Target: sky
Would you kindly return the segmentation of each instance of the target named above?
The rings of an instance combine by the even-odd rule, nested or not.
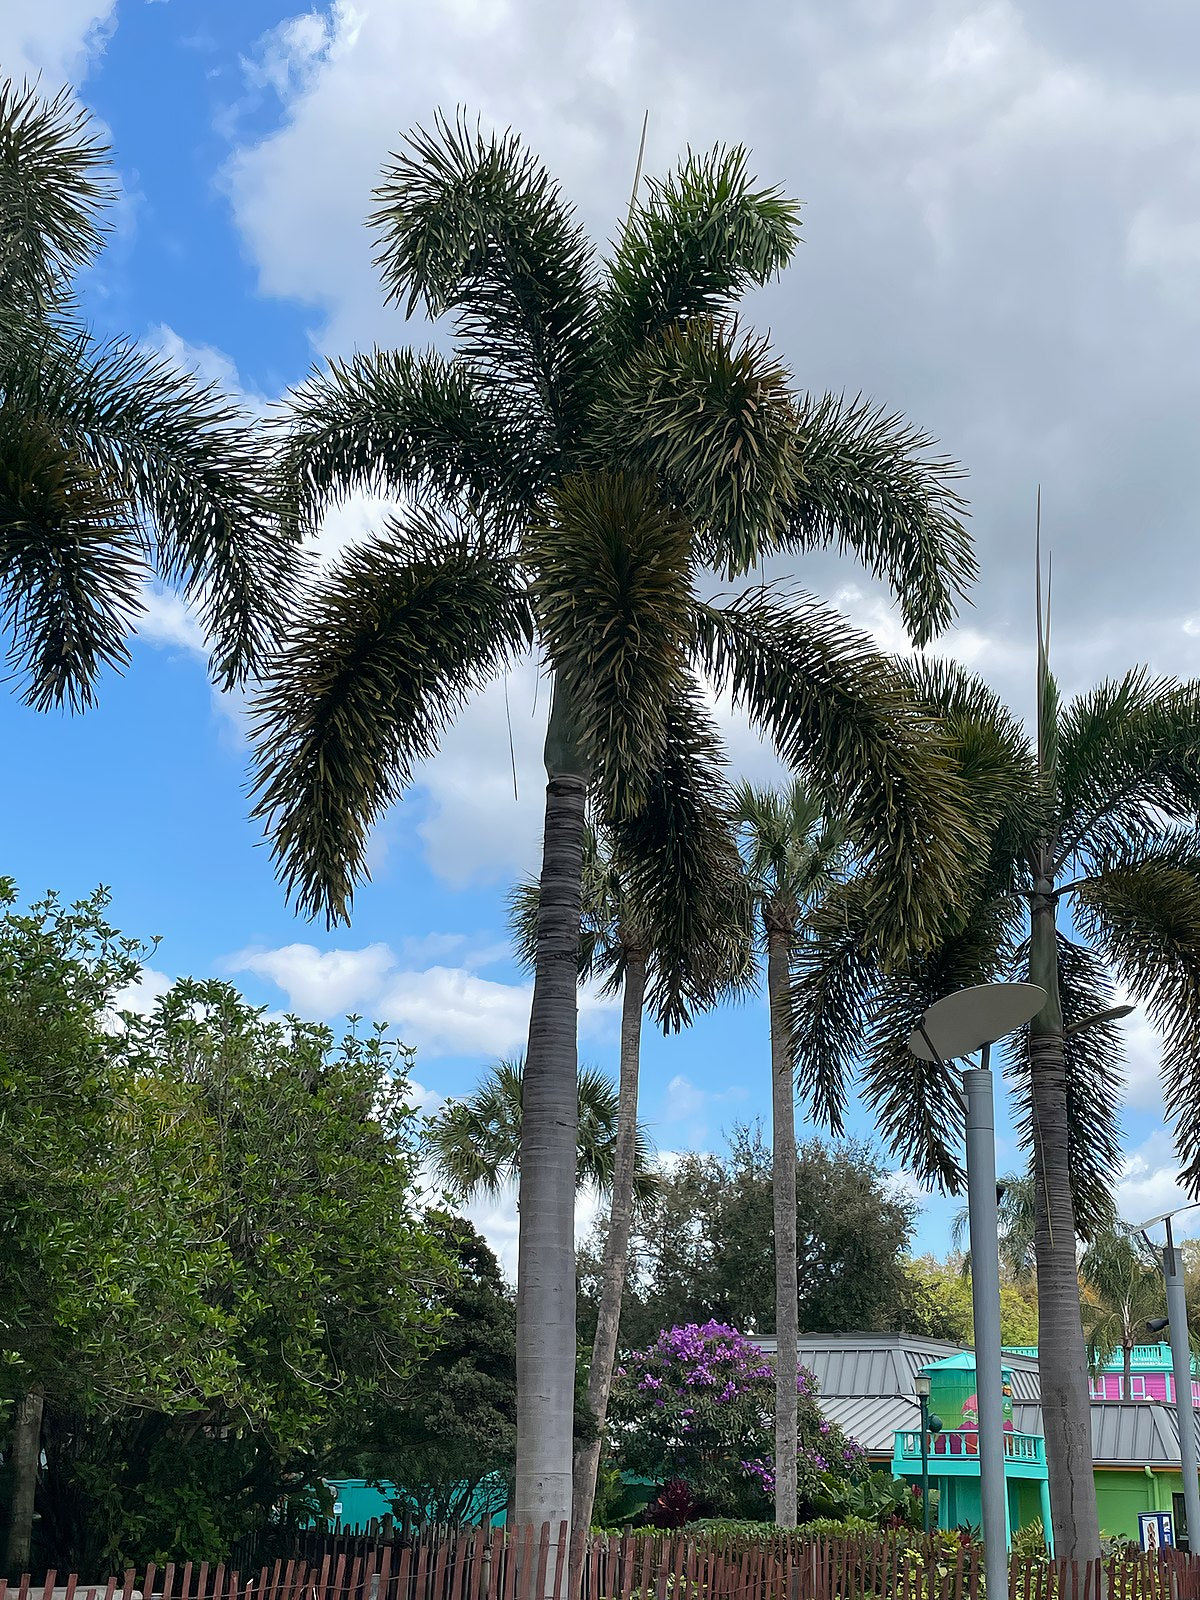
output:
[[[1200,673],[1200,551],[1195,526],[1197,420],[1200,416],[1200,19],[1189,1],[1009,0],[747,0],[735,9],[706,0],[357,0],[301,11],[275,0],[7,0],[0,8],[0,73],[74,85],[113,143],[120,188],[106,253],[80,284],[96,332],[131,336],[264,410],[324,356],[445,336],[384,307],[363,222],[380,166],[410,126],[462,105],[490,127],[515,127],[546,160],[601,246],[627,202],[647,109],[646,171],[666,171],[686,148],[743,142],[760,177],[803,201],[803,246],[784,278],[753,296],[745,317],[771,335],[803,387],[861,393],[908,416],[963,464],[981,576],[957,626],[934,647],[979,671],[1023,715],[1033,695],[1032,530],[1036,485],[1055,568],[1055,665],[1066,694],[1139,663],[1182,677]],[[52,887],[71,899],[108,884],[118,926],[160,940],[134,998],[142,1004],[180,975],[228,977],[260,1004],[334,1022],[349,1011],[386,1021],[416,1052],[415,1079],[427,1107],[470,1089],[489,1062],[522,1046],[531,989],[508,953],[504,893],[538,866],[544,688],[529,665],[473,703],[376,834],[351,925],[331,932],[291,914],[247,808],[243,704],[207,684],[201,632],[179,598],[151,585],[128,673],[105,681],[99,708],[79,717],[38,715],[2,698],[4,867],[30,896]],[[645,1036],[642,1113],[661,1151],[719,1147],[723,1128],[769,1113],[767,1018],[761,998],[720,1010],[678,1037]],[[1165,1209],[1179,1196],[1153,1027],[1137,1014],[1125,1026],[1130,1053],[1120,1210],[1132,1222]],[[892,648],[905,642],[889,598],[869,577],[833,557],[807,558],[795,575]],[[616,1075],[617,1031],[613,1002],[582,997],[581,1058]],[[724,715],[735,773],[766,782],[780,769],[745,726]],[[362,498],[336,512],[320,537],[328,550],[369,533],[383,508]],[[954,1203],[918,1194],[917,1248],[946,1250]],[[516,1265],[512,1196],[474,1213],[510,1270]],[[1019,1162],[1002,1107],[999,1166]]]

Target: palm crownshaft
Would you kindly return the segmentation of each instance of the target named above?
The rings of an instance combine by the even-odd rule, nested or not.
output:
[[[835,399],[805,407],[765,344],[740,334],[732,314],[741,295],[785,266],[797,239],[795,207],[774,190],[754,190],[741,150],[690,158],[636,207],[602,266],[545,171],[511,134],[492,139],[440,121],[432,133],[416,132],[385,174],[376,221],[385,286],[402,304],[452,318],[458,342],[452,358],[373,353],[316,373],[294,397],[279,453],[283,497],[304,529],[354,488],[367,485],[408,503],[375,540],[342,556],[305,603],[258,702],[258,813],[268,822],[281,872],[303,909],[343,918],[365,866],[366,836],[469,696],[532,644],[552,677],[543,862],[522,1133],[516,1520],[556,1521],[569,1511],[573,1371],[576,986],[585,813],[589,803],[628,857],[649,944],[660,954],[647,1001],[667,1027],[685,1019],[697,985],[686,952],[710,939],[711,885],[725,876],[723,752],[703,691],[727,691],[790,760],[812,762],[846,805],[857,804],[862,848],[900,870],[898,899],[878,902],[892,947],[921,936],[966,835],[952,779],[911,718],[894,674],[862,638],[806,596],[757,588],[721,604],[698,596],[707,568],[738,578],[766,554],[841,542],[896,584],[918,635],[942,626],[973,566],[949,465],[898,419]]]

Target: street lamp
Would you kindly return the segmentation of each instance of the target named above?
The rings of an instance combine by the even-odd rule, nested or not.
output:
[[[1160,1259],[1165,1283],[1168,1319],[1155,1319],[1146,1325],[1150,1331],[1159,1332],[1169,1325],[1175,1392],[1175,1410],[1179,1435],[1185,1514],[1189,1550],[1200,1548],[1200,1498],[1195,1427],[1195,1410],[1192,1395],[1190,1344],[1184,1278],[1172,1231],[1172,1219],[1181,1212],[1196,1208],[1196,1202],[1152,1218],[1136,1229]],[[1148,1238],[1148,1230],[1160,1223],[1165,1225],[1165,1241],[1161,1254]]]
[[[913,1378],[914,1390],[920,1406],[920,1436],[923,1524],[925,1535],[931,1532],[929,1476],[929,1435],[941,1432],[942,1424],[940,1417],[930,1415],[928,1406],[931,1389],[931,1380],[927,1374],[918,1374]]]
[[[1002,1358],[993,1085],[990,1063],[990,1046],[1026,1023],[1046,1004],[1047,992],[1037,984],[997,983],[973,987],[950,994],[927,1009],[907,1044],[919,1059],[942,1064],[980,1052],[980,1067],[962,1072],[966,1129],[969,1235],[971,1252],[981,1498],[987,1591],[996,1597],[1007,1593],[1008,1581]]]

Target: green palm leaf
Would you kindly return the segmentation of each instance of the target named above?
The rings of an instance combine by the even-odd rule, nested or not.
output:
[[[542,164],[512,131],[486,138],[460,118],[453,125],[439,115],[431,131],[415,128],[384,173],[372,222],[379,239],[377,259],[390,298],[403,302],[408,316],[423,302],[431,318],[451,313],[461,351],[468,363],[538,403],[545,423],[553,430],[579,424],[586,406],[595,352],[586,330],[595,299],[592,246]]]
[[[648,180],[646,200],[634,205],[609,266],[609,282],[602,295],[601,316],[616,352],[628,351],[665,330],[698,317],[719,316],[731,309],[750,288],[763,285],[788,264],[799,240],[799,207],[776,188],[754,189],[745,149],[717,147],[705,155],[692,154],[666,180]]]
[[[832,546],[851,553],[878,577],[887,581],[898,598],[907,631],[917,645],[923,645],[953,622],[959,599],[977,575],[977,564],[964,526],[965,504],[956,487],[964,473],[951,459],[933,453],[937,447],[928,435],[859,397],[826,395],[802,399],[796,419],[799,474],[779,543],[780,549],[803,550]]]
[[[73,273],[91,263],[101,248],[100,214],[116,193],[108,170],[109,150],[90,130],[88,116],[65,87],[50,101],[39,96],[36,86],[9,81],[0,81],[0,306],[43,311],[66,304]]]
[[[317,370],[291,395],[277,459],[281,498],[305,532],[315,532],[325,511],[356,489],[403,499],[429,495],[472,511],[515,514],[531,504],[553,444],[549,436],[516,411],[510,398],[481,383],[462,362],[448,361],[435,354],[376,350]]]
[[[275,858],[290,890],[310,916],[323,911],[331,922],[347,917],[355,883],[365,874],[365,846],[370,827],[410,782],[415,763],[433,753],[442,732],[466,699],[529,641],[529,615],[509,561],[463,531],[417,517],[405,527],[393,526],[394,543],[351,547],[325,574],[306,598],[253,703],[256,751],[255,812],[271,830]]]

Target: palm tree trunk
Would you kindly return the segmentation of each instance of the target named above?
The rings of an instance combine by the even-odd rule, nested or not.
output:
[[[1131,1390],[1132,1374],[1132,1345],[1127,1339],[1123,1345],[1123,1360],[1122,1399],[1127,1400],[1132,1398]]]
[[[775,1521],[781,1527],[795,1527],[798,1509],[797,1468],[798,1281],[797,1246],[795,1101],[787,1022],[791,942],[788,932],[769,928],[767,978],[770,1019],[772,1085],[772,1165],[776,1332]]]
[[[12,1492],[5,1569],[11,1580],[29,1570],[39,1461],[44,1401],[40,1392],[32,1389],[15,1404],[11,1449]]]
[[[600,1299],[586,1396],[597,1425],[597,1438],[577,1451],[575,1461],[573,1523],[576,1530],[590,1527],[617,1346],[623,1290],[626,1277],[633,1214],[639,1089],[641,1027],[647,978],[645,953],[627,949],[622,1002],[618,1114],[610,1213],[602,1267]]]
[[[1040,1379],[1055,1553],[1060,1559],[1089,1560],[1099,1557],[1099,1531],[1093,1471],[1088,1368],[1080,1307],[1075,1222],[1068,1163],[1068,1124],[1062,1017],[1059,997],[1055,899],[1047,876],[1036,879],[1031,915],[1030,980],[1047,990],[1047,1004],[1030,1025],[1031,1084]]]
[[[517,1434],[514,1509],[516,1525],[568,1522],[571,1516],[576,1345],[576,1291],[574,1230],[577,1154],[577,986],[583,852],[587,785],[573,745],[569,710],[556,692],[552,704],[546,754],[548,776],[534,986],[524,1079],[519,1188],[519,1240],[516,1336]]]

